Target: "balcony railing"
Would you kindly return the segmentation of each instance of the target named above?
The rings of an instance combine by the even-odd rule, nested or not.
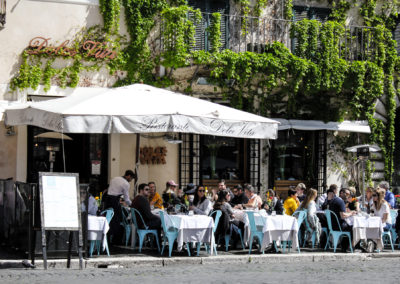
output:
[[[296,38],[292,38],[290,31],[294,22],[290,20],[267,18],[246,17],[234,15],[221,15],[221,41],[222,45],[221,50],[225,49],[229,49],[235,52],[243,52],[248,51],[261,53],[265,51],[266,45],[276,42],[281,42],[294,53],[297,42]],[[374,46],[372,39],[374,28],[357,26],[346,26],[344,36],[339,42],[339,56],[346,60],[364,60],[374,55]],[[196,33],[196,41],[192,46],[192,50],[211,50],[210,35],[208,31],[211,21],[211,13],[202,13],[202,20],[195,25]],[[164,51],[163,39],[161,35],[160,42],[160,50]]]

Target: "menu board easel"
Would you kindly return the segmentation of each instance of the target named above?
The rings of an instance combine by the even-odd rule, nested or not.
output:
[[[78,244],[79,266],[81,270],[83,266],[82,249],[83,244],[82,235],[80,198],[79,179],[79,175],[76,173],[65,173],[43,172],[39,172],[39,185],[40,201],[41,223],[43,258],[44,269],[47,269],[46,231],[55,231],[60,230],[65,231],[69,231],[68,258],[67,263],[67,267],[70,267],[71,252],[72,248],[73,232],[78,231]]]

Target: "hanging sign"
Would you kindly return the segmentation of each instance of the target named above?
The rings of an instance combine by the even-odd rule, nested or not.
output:
[[[140,150],[140,163],[143,164],[166,164],[166,160],[165,159],[167,151],[166,147],[154,147],[156,148],[150,147],[141,147]]]

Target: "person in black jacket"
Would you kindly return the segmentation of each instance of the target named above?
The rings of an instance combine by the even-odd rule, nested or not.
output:
[[[144,222],[148,227],[148,229],[157,229],[160,233],[161,229],[161,221],[160,217],[151,213],[150,204],[148,200],[149,192],[149,188],[148,184],[143,183],[138,186],[139,193],[132,202],[131,207],[137,209],[143,218]],[[139,229],[144,229],[143,223],[140,217],[136,214],[136,219],[138,223]]]
[[[249,200],[247,196],[245,194],[241,185],[239,184],[235,186],[234,185],[233,192],[234,196],[230,202],[231,205],[234,206],[240,204],[247,204]]]

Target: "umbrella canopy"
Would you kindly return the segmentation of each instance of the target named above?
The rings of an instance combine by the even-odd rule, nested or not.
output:
[[[167,132],[193,133],[210,135],[234,137],[264,139],[276,139],[279,122],[263,117],[200,99],[143,84],[135,84],[128,86],[111,89],[95,94],[73,95],[58,99],[27,104],[23,106],[8,108],[5,113],[5,124],[10,125],[33,125],[58,132],[71,133],[144,133]]]

